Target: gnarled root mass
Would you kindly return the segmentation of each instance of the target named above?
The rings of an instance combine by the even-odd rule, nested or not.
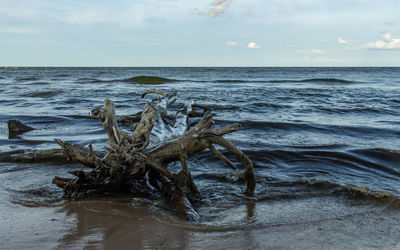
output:
[[[172,118],[167,113],[167,107],[176,101],[176,91],[169,95],[160,91],[152,90],[143,93],[142,98],[149,94],[157,94],[158,98],[146,103],[140,115],[140,120],[132,134],[123,131],[118,125],[114,105],[111,100],[105,98],[103,107],[97,107],[91,111],[91,116],[98,119],[102,124],[108,136],[109,141],[104,153],[95,152],[90,144],[88,149],[78,145],[73,145],[59,139],[55,139],[68,159],[73,160],[91,168],[91,171],[85,172],[81,170],[69,172],[77,177],[72,179],[55,177],[53,183],[64,189],[64,196],[73,199],[95,194],[126,193],[144,196],[163,195],[180,217],[189,220],[199,220],[199,216],[193,207],[192,202],[199,198],[199,191],[188,168],[188,157],[209,148],[213,153],[230,167],[236,169],[235,165],[212,145],[217,144],[236,156],[244,165],[247,184],[246,193],[251,195],[255,188],[254,173],[252,163],[245,154],[224,138],[224,134],[235,132],[240,129],[239,123],[216,129],[209,109],[199,106],[187,105]],[[194,114],[192,108],[201,107],[204,112],[201,120],[193,127],[189,129],[188,122],[188,117]],[[183,169],[176,175],[168,170],[168,164],[179,160]]]

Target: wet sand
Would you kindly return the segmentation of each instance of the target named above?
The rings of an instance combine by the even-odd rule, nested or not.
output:
[[[331,214],[325,214],[325,219],[311,219],[301,223],[302,211],[297,211],[299,220],[295,223],[285,222],[286,218],[276,218],[277,223],[259,223],[260,218],[264,217],[263,213],[268,211],[243,209],[243,214],[236,213],[236,216],[246,218],[247,222],[235,225],[224,224],[216,225],[208,223],[195,224],[183,222],[168,214],[162,214],[147,207],[134,207],[129,199],[110,199],[106,200],[93,200],[70,202],[54,207],[39,207],[31,208],[13,204],[6,210],[2,209],[0,236],[2,243],[2,249],[116,249],[400,249],[400,210],[382,207],[370,208],[362,212],[338,216]],[[305,208],[303,212],[308,213],[309,208]]]

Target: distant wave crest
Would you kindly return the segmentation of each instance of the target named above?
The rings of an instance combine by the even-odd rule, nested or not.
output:
[[[245,80],[233,79],[229,79],[215,80],[211,82],[218,83],[311,83],[332,84],[347,84],[356,83],[355,81],[351,81],[343,79],[333,78],[311,78],[307,79],[303,79],[299,80],[293,79],[271,80],[261,80],[251,79]]]
[[[270,82],[273,83],[288,83],[292,82],[303,83],[337,83],[346,84],[355,83],[354,81],[344,80],[345,79],[329,78],[309,78],[311,79],[293,80],[274,80]]]
[[[166,83],[169,82],[175,81],[177,80],[162,77],[150,76],[137,76],[129,78],[122,80],[125,82],[137,83],[142,84],[149,84],[153,85]]]
[[[161,77],[153,76],[148,76],[143,75],[139,76],[136,76],[127,78],[119,79],[107,79],[87,78],[81,78],[80,80],[85,82],[98,83],[103,83],[122,82],[133,83],[140,84],[155,85],[162,84],[170,82],[179,81],[179,80]]]

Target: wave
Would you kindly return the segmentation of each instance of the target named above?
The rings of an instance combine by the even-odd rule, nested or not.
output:
[[[398,111],[397,110],[380,107],[357,107],[341,108],[337,108],[333,106],[318,106],[317,108],[322,111],[324,112],[336,114],[366,114],[370,113],[373,114],[377,114],[384,115],[382,114],[389,115],[398,115]],[[312,96],[314,95],[309,95]]]
[[[231,80],[227,79],[229,80],[216,80],[212,82],[219,83],[244,83],[253,82],[257,82],[257,81],[245,80]],[[264,81],[259,81],[260,82],[266,82]]]
[[[220,83],[320,83],[325,84],[323,83],[335,84],[333,83],[345,84],[358,83],[355,81],[351,81],[343,79],[333,78],[311,78],[309,79],[305,79],[297,80],[293,79],[273,80],[250,80],[252,79],[247,80],[231,79],[221,80],[217,80],[211,82]]]
[[[156,76],[141,75],[128,78],[118,79],[108,79],[86,78],[82,78],[78,80],[82,81],[96,83],[124,82],[128,82],[132,83],[153,85],[162,84],[170,82],[181,82],[206,83],[228,83],[232,84],[239,83],[237,84],[244,83],[331,83],[329,84],[336,83],[345,84],[356,83],[355,81],[351,81],[343,79],[333,78],[314,78],[297,80],[293,79],[274,80],[242,79],[225,79],[209,80],[187,79],[175,79]]]
[[[339,188],[333,192],[334,194],[345,195],[354,199],[354,198],[358,199],[367,200],[374,200],[389,206],[389,207],[396,208],[400,208],[400,197],[393,194],[389,192],[383,191],[377,191],[362,187],[352,186],[348,185],[350,186],[345,186]]]
[[[33,97],[48,98],[53,97],[61,93],[61,91],[38,91],[40,92],[35,92],[24,95],[28,97]]]
[[[27,207],[50,207],[59,206],[63,202],[63,198],[60,196],[59,192],[51,191],[47,188],[40,188],[36,189],[20,190],[15,190],[11,189],[8,191],[11,191],[10,200],[11,203],[21,205]]]
[[[342,79],[332,78],[313,78],[309,79],[299,80],[299,82],[308,82],[325,83],[342,83],[346,84],[351,83],[355,83],[354,81],[350,81]]]
[[[327,129],[317,125],[308,123],[301,123],[279,122],[269,122],[259,121],[243,120],[241,121],[226,121],[224,122],[238,123],[243,127],[247,129],[258,129],[267,130],[272,129],[290,131],[296,131],[300,130],[309,131],[322,131],[320,132],[327,130]],[[218,123],[222,123],[225,121],[216,119],[214,120]]]
[[[154,85],[163,84],[169,82],[175,81],[177,80],[162,77],[150,76],[136,76],[124,80],[122,81],[127,82],[142,84],[147,84]]]
[[[338,83],[345,84],[356,83],[355,81],[351,81],[342,79],[334,78],[309,78],[311,79],[293,80],[273,80],[269,82],[274,83]]]
[[[288,186],[304,185],[315,189],[322,190],[326,190],[328,194],[343,196],[355,200],[372,201],[386,205],[393,208],[400,208],[400,197],[390,192],[384,191],[373,190],[365,187],[361,187],[353,185],[342,185],[328,181],[324,180],[319,180],[312,178],[301,178],[291,182],[282,182]],[[282,185],[279,181],[277,185]]]
[[[84,78],[78,79],[81,81],[93,83],[105,83],[122,82],[151,85],[158,85],[170,82],[176,82],[181,80],[179,80],[155,76],[148,76],[143,75],[139,76],[136,76],[128,78],[116,79],[110,79],[104,80],[106,79],[88,78]]]
[[[243,128],[248,129],[254,129],[266,131],[274,130],[287,131],[287,132],[292,131],[307,131],[316,133],[333,134],[339,134],[342,136],[356,136],[362,138],[370,138],[374,136],[384,137],[388,137],[398,136],[399,132],[393,128],[376,127],[368,126],[361,126],[339,125],[333,125],[314,123],[298,122],[294,121],[290,122],[274,122],[246,120],[226,120],[214,119],[218,124],[233,123],[239,123]],[[225,105],[234,110],[239,107],[232,105]],[[219,107],[213,107],[216,111]]]
[[[41,78],[35,77],[22,77],[20,78],[15,79],[18,81],[36,81],[40,79]]]

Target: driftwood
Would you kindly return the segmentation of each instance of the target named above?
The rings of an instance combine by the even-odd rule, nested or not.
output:
[[[199,198],[200,192],[195,184],[188,167],[188,157],[204,150],[208,149],[231,168],[236,169],[235,165],[218,151],[213,145],[221,146],[234,155],[243,163],[245,170],[245,178],[247,182],[246,193],[251,196],[255,188],[254,173],[252,163],[246,155],[225,139],[222,135],[234,132],[240,129],[239,123],[216,129],[212,117],[211,111],[204,107],[193,105],[187,105],[173,117],[167,114],[167,107],[176,101],[176,91],[169,95],[159,91],[151,90],[143,93],[142,98],[149,94],[156,94],[160,97],[146,103],[143,110],[140,114],[140,120],[132,134],[127,133],[119,127],[114,105],[111,100],[105,98],[103,106],[91,110],[91,116],[98,119],[102,124],[108,136],[108,144],[105,148],[106,152],[102,154],[94,151],[91,145],[87,149],[80,146],[70,144],[59,139],[54,140],[60,145],[65,156],[92,169],[91,171],[85,172],[81,170],[69,172],[77,177],[73,179],[55,177],[53,183],[64,189],[64,196],[68,198],[78,198],[93,194],[122,193],[128,193],[140,195],[161,195],[166,198],[178,215],[185,219],[192,220],[198,220],[199,216],[191,204]],[[193,127],[189,129],[188,118],[199,112],[193,112],[192,108],[200,108],[204,111],[201,120]],[[178,173],[174,174],[168,170],[168,164],[179,160],[183,169]]]
[[[31,127],[24,124],[20,121],[16,120],[8,120],[7,124],[8,126],[9,135],[9,139],[18,139],[21,138],[17,135],[30,131],[35,129]]]

